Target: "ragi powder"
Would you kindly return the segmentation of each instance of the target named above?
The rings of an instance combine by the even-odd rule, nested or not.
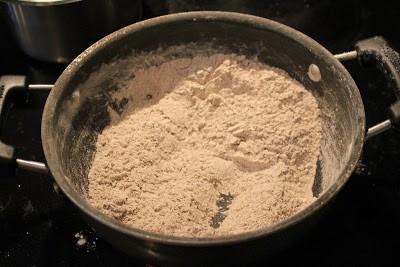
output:
[[[168,60],[159,65],[134,70],[134,77],[113,96],[117,99],[129,99],[128,108],[120,115],[113,113],[111,124],[104,129],[97,139],[96,151],[88,177],[88,202],[107,215],[135,228],[168,235],[191,237],[210,237],[236,234],[256,230],[281,221],[300,211],[314,200],[312,190],[320,148],[321,130],[320,114],[316,100],[311,93],[282,70],[268,66],[256,60],[235,54],[214,54]]]

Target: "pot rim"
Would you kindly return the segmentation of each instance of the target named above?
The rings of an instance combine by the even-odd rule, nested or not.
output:
[[[365,117],[363,105],[359,91],[352,77],[341,63],[326,49],[314,40],[299,31],[274,21],[256,16],[232,12],[208,11],[198,11],[173,14],[154,18],[139,22],[123,28],[103,38],[85,50],[66,68],[55,84],[46,102],[42,119],[42,137],[44,153],[50,170],[57,183],[70,200],[80,209],[94,220],[106,226],[131,237],[149,242],[155,242],[168,245],[187,246],[213,246],[233,244],[265,237],[275,234],[287,228],[295,225],[320,209],[335,196],[347,181],[352,173],[360,156],[364,141],[365,129]],[[50,123],[56,108],[58,99],[71,76],[84,65],[89,57],[95,56],[97,52],[107,47],[109,42],[123,38],[124,36],[148,27],[153,27],[161,24],[179,21],[189,21],[187,20],[218,21],[239,23],[249,26],[273,31],[283,35],[289,39],[311,49],[320,56],[326,57],[350,83],[356,101],[354,105],[357,109],[356,119],[359,123],[360,129],[353,144],[352,153],[346,165],[337,180],[311,204],[299,212],[282,221],[257,230],[228,236],[196,238],[188,237],[178,237],[144,231],[124,224],[105,215],[91,206],[81,197],[77,197],[70,185],[57,166],[56,157],[51,146],[48,141],[52,138]]]
[[[0,2],[4,2],[10,4],[22,5],[31,6],[53,6],[66,4],[84,1],[82,0],[0,0]]]

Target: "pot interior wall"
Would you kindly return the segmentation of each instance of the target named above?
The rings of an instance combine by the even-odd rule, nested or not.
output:
[[[78,69],[71,68],[64,73],[66,76],[63,91],[58,100],[50,128],[53,136],[49,139],[54,150],[56,159],[60,164],[56,167],[69,181],[70,193],[83,196],[87,189],[87,176],[94,153],[94,146],[97,136],[110,121],[107,107],[122,108],[123,104],[112,102],[111,93],[120,88],[119,83],[130,78],[132,61],[123,61],[127,57],[160,48],[165,51],[165,47],[191,43],[202,44],[211,42],[214,48],[226,52],[233,52],[250,56],[257,56],[259,60],[273,66],[282,68],[314,94],[322,111],[323,131],[321,153],[314,185],[314,194],[317,196],[328,189],[338,179],[347,179],[341,174],[351,158],[355,143],[359,139],[364,123],[363,107],[359,95],[355,93],[357,89],[349,76],[332,57],[320,54],[310,47],[302,45],[302,36],[296,37],[299,42],[294,41],[288,35],[278,32],[279,26],[275,25],[276,29],[272,30],[252,22],[226,21],[202,18],[195,21],[191,19],[172,20],[162,25],[152,25],[124,34],[116,35],[94,51],[88,50],[83,58],[79,58],[72,65],[78,65]],[[307,76],[308,66],[313,63],[319,67],[322,77],[321,82],[313,82]],[[182,53],[187,56],[193,52],[187,51]]]

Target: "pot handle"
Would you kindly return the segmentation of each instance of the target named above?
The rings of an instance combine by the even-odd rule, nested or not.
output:
[[[394,127],[398,127],[400,124],[400,54],[394,49],[391,46],[382,36],[376,36],[357,42],[355,45],[355,51],[348,52],[336,55],[334,56],[339,60],[343,61],[356,58],[364,65],[369,65],[374,62],[378,68],[387,78],[387,85],[394,93],[397,99],[390,107],[388,111],[388,119],[368,129],[366,136],[366,140],[372,137],[388,130]]]
[[[1,126],[0,131],[3,127],[3,116],[5,111],[5,107],[6,103],[10,97],[12,92],[21,92],[25,97],[28,93],[28,89],[50,89],[53,85],[28,85],[27,80],[25,76],[17,75],[5,75],[0,77],[0,124]],[[40,162],[30,161],[16,158],[15,148],[11,145],[7,144],[0,140],[0,164],[5,167],[13,173],[17,166],[21,168],[42,173],[48,173],[48,170],[45,164]]]

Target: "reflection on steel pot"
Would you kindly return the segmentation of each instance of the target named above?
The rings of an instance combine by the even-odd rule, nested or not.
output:
[[[365,120],[363,103],[358,89],[353,79],[339,60],[358,59],[362,61],[375,59],[389,80],[388,88],[393,89],[398,99],[400,99],[399,56],[383,39],[378,37],[358,42],[355,51],[334,56],[318,43],[301,33],[286,26],[270,20],[243,14],[223,12],[190,12],[159,17],[135,24],[109,35],[90,47],[68,66],[54,86],[47,100],[42,119],[42,140],[48,168],[65,195],[81,210],[85,218],[99,234],[120,250],[133,257],[139,257],[153,264],[215,265],[248,263],[265,257],[288,245],[301,236],[316,223],[339,191],[347,181],[357,164],[366,136],[371,137],[398,124],[400,116],[400,100],[391,105],[389,119],[365,132]],[[285,70],[314,94],[321,110],[322,134],[321,156],[318,165],[315,180],[319,187],[316,200],[305,209],[287,219],[256,231],[228,236],[209,238],[183,238],[148,232],[128,226],[99,212],[86,202],[87,178],[97,136],[109,122],[108,105],[112,103],[109,97],[110,91],[122,89],[117,84],[122,80],[131,78],[130,67],[123,64],[113,64],[110,75],[99,75],[91,86],[84,86],[88,81],[92,81],[90,74],[95,73],[105,64],[114,63],[116,58],[125,58],[135,53],[150,51],[158,48],[193,43],[209,43],[210,39],[220,49],[227,53],[235,52],[250,56],[257,56],[258,60]],[[47,167],[43,164],[16,159],[13,147],[0,142],[0,164],[45,172]],[[43,89],[45,85],[27,86],[23,77],[3,76],[0,81],[4,93],[0,97],[0,109],[10,90]]]
[[[21,48],[28,54],[36,59],[53,62],[66,63],[70,61],[91,44],[107,34],[117,29],[139,20],[142,15],[142,0],[0,0],[4,2],[5,11],[8,16],[9,23]]]

